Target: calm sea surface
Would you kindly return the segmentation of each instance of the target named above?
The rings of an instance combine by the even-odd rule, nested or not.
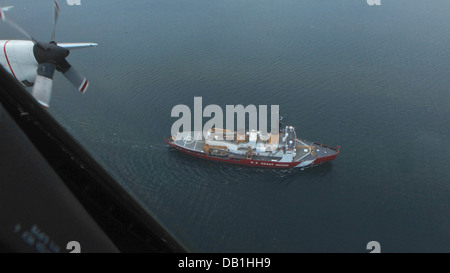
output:
[[[379,241],[382,252],[450,252],[450,12],[450,2],[445,0],[421,1],[381,0],[381,6],[369,6],[365,0],[288,1],[218,0],[139,1],[81,0],[82,6],[68,6],[63,0],[56,38],[61,42],[97,42],[99,47],[72,52],[68,60],[90,79],[89,91],[81,97],[60,74],[56,76],[50,112],[98,159],[137,200],[190,250],[196,252],[365,252],[368,241]],[[342,148],[339,157],[333,162],[307,169],[285,171],[234,166],[192,158],[171,149],[163,142],[176,118],[170,117],[172,106],[183,104],[193,107],[194,96],[203,96],[203,105],[279,105],[286,124],[296,126],[298,137]],[[8,14],[39,40],[50,40],[53,8],[48,1],[5,1],[1,5],[16,5]],[[1,39],[23,37],[2,24],[0,31]]]

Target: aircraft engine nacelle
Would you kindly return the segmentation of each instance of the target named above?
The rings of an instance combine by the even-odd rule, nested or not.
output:
[[[12,75],[20,82],[26,86],[32,86],[34,83],[37,76],[37,72],[38,62],[37,62],[33,52],[33,47],[34,45],[32,41],[20,40],[0,40],[0,62],[3,67],[7,71]]]

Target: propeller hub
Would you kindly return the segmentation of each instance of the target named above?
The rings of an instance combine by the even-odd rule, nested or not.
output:
[[[58,66],[65,62],[65,58],[69,55],[70,51],[55,44],[57,43],[48,43],[38,42],[34,45],[33,50],[33,52],[36,59],[39,64],[46,63],[53,63],[57,65]]]

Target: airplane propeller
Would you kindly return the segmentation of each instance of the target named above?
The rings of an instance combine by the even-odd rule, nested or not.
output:
[[[58,15],[60,10],[59,6],[55,0],[54,3],[54,22],[52,34],[51,41],[54,42],[55,40],[55,36],[56,24],[58,19]]]
[[[55,41],[55,34],[56,26],[60,9],[58,3],[54,0],[54,21],[51,39],[49,43],[35,41],[35,39],[11,20],[5,18],[3,11],[8,9],[4,8],[0,9],[1,13],[0,15],[2,20],[7,22],[31,39],[34,44],[33,49],[33,53],[36,60],[38,62],[37,75],[32,91],[33,96],[44,106],[48,108],[51,96],[53,82],[53,78],[55,70],[61,72],[68,81],[72,83],[80,92],[84,93],[89,85],[87,79],[80,74],[76,69],[67,62],[66,58],[70,52],[68,49],[57,45]]]
[[[13,21],[9,19],[7,19],[4,13],[4,11],[8,11],[14,7],[12,6],[7,6],[9,7],[4,7],[0,8],[0,17],[2,21],[7,23],[11,25],[14,28],[23,34],[34,43],[36,43],[36,40],[27,32]]]

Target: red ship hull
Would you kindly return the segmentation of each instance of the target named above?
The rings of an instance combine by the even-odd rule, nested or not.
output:
[[[174,143],[170,142],[168,138],[165,138],[165,142],[175,149],[192,156],[209,160],[229,163],[233,164],[249,166],[256,167],[260,167],[282,169],[288,169],[296,167],[305,167],[315,165],[334,160],[339,153],[339,151],[333,155],[323,157],[319,157],[307,165],[299,166],[303,161],[295,162],[277,162],[256,160],[239,158],[232,159],[228,158],[222,158],[210,156],[204,153],[200,152],[192,151],[176,145]]]

